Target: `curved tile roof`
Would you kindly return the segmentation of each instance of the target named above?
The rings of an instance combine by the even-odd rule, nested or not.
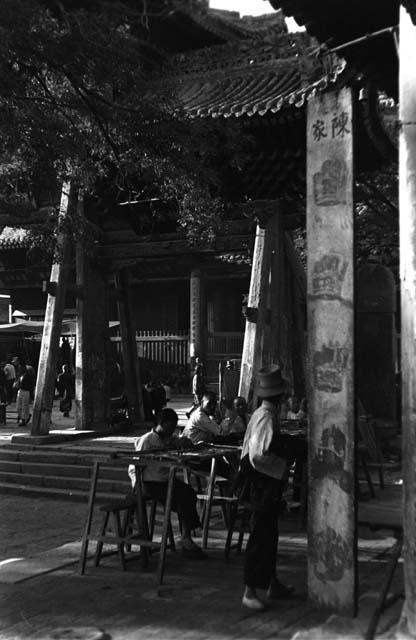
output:
[[[183,109],[191,118],[252,116],[257,114],[262,116],[269,112],[275,113],[287,106],[302,107],[308,98],[337,80],[345,66],[344,62],[333,56],[325,68],[313,53],[316,48],[306,34],[285,34],[271,40],[256,42],[233,43],[177,56],[169,73],[173,79],[176,98]]]
[[[0,249],[10,249],[25,248],[30,245],[30,235],[27,229],[23,228],[18,228],[5,226],[0,234]]]

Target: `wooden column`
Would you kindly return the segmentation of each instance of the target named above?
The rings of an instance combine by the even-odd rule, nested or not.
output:
[[[136,328],[133,315],[130,285],[130,274],[128,268],[124,268],[116,272],[115,277],[116,282],[118,307],[122,348],[123,366],[125,381],[125,390],[127,398],[130,418],[133,422],[144,421],[144,412],[136,338]]]
[[[403,620],[411,637],[416,637],[416,457],[416,257],[416,77],[414,71],[414,61],[416,53],[416,28],[405,9],[400,7],[400,92],[399,96],[400,112],[399,183],[400,227],[401,322],[402,399],[403,468],[404,480],[404,508],[403,515],[404,537],[404,575],[406,600],[403,612]]]
[[[202,335],[203,331],[202,322],[202,288],[201,273],[200,269],[192,269],[190,276],[190,329],[189,356],[192,364],[194,364],[196,358],[201,358],[202,344]]]
[[[48,284],[48,293],[40,354],[31,425],[31,436],[48,435],[51,424],[51,418],[56,379],[59,344],[65,302],[67,282],[70,266],[70,239],[66,234],[60,233],[57,240],[57,245],[59,256],[52,266],[50,280]],[[68,182],[63,185],[61,194],[60,211],[59,215],[62,223],[69,212],[70,207],[76,206],[76,189]]]
[[[353,616],[356,608],[356,564],[354,462],[354,423],[353,332],[354,328],[353,237],[353,149],[352,94],[348,87],[338,92],[333,91],[315,96],[308,104],[307,127],[307,228],[308,250],[307,280],[308,302],[309,466],[309,512],[308,588],[309,596],[318,605]]]
[[[267,302],[269,286],[271,252],[273,241],[273,226],[275,222],[272,216],[263,228],[257,225],[252,265],[250,286],[247,304],[247,315],[243,348],[239,390],[239,394],[246,398],[253,411],[256,407],[256,397],[255,388],[257,372],[262,365],[262,348],[267,315]]]
[[[305,320],[303,311],[301,305],[301,300],[306,299],[306,276],[305,271],[293,243],[291,236],[285,232],[285,247],[288,260],[289,270],[291,275],[290,280],[292,288],[294,342],[296,343],[300,365],[297,377],[295,370],[294,372],[294,381],[295,393],[298,393],[297,388],[302,390],[301,396],[305,395],[304,390],[306,383],[306,352],[305,329]]]
[[[281,216],[277,213],[273,216],[272,225],[272,240],[270,278],[270,343],[263,344],[263,352],[268,355],[269,363],[276,363],[281,366],[285,379],[292,381],[292,347],[289,323],[291,312],[289,305],[288,286],[288,274],[286,254],[284,240],[284,233],[281,222]]]
[[[76,252],[76,268],[77,284],[81,292],[77,299],[76,368],[75,396],[76,418],[77,429],[109,430],[111,426],[110,405],[108,338],[109,316],[108,309],[109,287],[107,271],[99,266],[94,258],[87,255],[83,247],[78,245]]]

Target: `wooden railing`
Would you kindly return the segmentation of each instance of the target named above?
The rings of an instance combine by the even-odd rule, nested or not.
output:
[[[161,330],[143,330],[136,333],[136,338],[138,357],[142,359],[154,361],[176,366],[182,366],[186,367],[188,363],[188,347],[189,337],[187,331],[168,332]],[[121,351],[121,340],[120,336],[116,336],[110,339],[117,343],[117,350]]]
[[[235,357],[237,358],[241,357],[243,347],[244,333],[242,332],[216,332],[208,335],[208,346],[207,344],[208,355],[216,355],[231,358]]]

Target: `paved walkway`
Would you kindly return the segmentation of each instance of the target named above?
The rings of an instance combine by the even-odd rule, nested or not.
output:
[[[17,424],[16,404],[13,403],[7,406],[6,417],[6,425],[0,425],[0,444],[10,442],[13,435],[28,435],[30,432],[30,424],[23,426]],[[75,432],[75,413],[74,408],[67,419],[59,410],[59,399],[54,399],[52,414],[52,427],[50,431],[51,434],[58,434],[62,432]],[[178,413],[180,426],[185,426],[186,422],[186,412],[192,404],[192,395],[184,395],[182,396],[173,396],[167,406],[171,407]],[[32,404],[29,409],[32,413]]]
[[[180,551],[168,553],[165,585],[158,591],[155,581],[156,556],[152,561],[150,570],[143,572],[137,559],[132,558],[125,573],[120,570],[116,555],[106,556],[98,569],[88,562],[86,575],[80,576],[77,570],[81,538],[86,512],[86,504],[20,496],[0,495],[0,640],[72,640],[152,640],[212,640],[271,640],[291,638],[296,633],[319,640],[341,638],[362,638],[389,558],[382,554],[392,541],[386,534],[367,534],[360,539],[360,616],[354,621],[335,618],[330,632],[321,628],[311,636],[307,630],[325,622],[328,612],[316,610],[306,599],[306,561],[307,545],[305,533],[299,531],[296,521],[288,519],[282,522],[278,564],[281,580],[295,584],[297,596],[289,601],[276,601],[264,614],[253,614],[241,608],[243,557],[233,554],[229,562],[225,561],[223,553],[225,532],[218,522],[211,530],[207,559],[203,561],[184,560]],[[401,605],[401,600],[380,620],[379,637],[392,638],[392,623],[399,617]],[[184,409],[190,405],[190,399],[175,399],[171,404],[184,419]],[[395,578],[394,589],[400,589],[402,579],[400,570]],[[129,446],[132,434],[119,437]],[[110,443],[115,438],[108,436],[103,442]],[[9,431],[16,432],[9,422]]]

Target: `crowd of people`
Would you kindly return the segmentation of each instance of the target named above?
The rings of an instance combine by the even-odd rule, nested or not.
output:
[[[16,404],[16,422],[21,426],[27,425],[31,418],[30,405],[34,398],[37,374],[35,368],[30,361],[23,362],[20,357],[8,354],[5,360],[0,363],[0,412],[2,411],[4,415],[2,421],[5,422],[5,409],[7,405]],[[64,364],[56,378],[55,388],[60,400],[60,410],[65,417],[69,417],[75,390],[75,377],[69,364]]]

